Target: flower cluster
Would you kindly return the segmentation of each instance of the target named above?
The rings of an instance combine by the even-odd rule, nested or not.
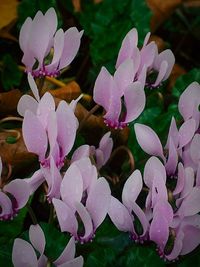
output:
[[[183,124],[178,128],[174,117],[172,119],[164,149],[157,134],[149,126],[137,123],[134,126],[137,141],[142,149],[151,156],[146,162],[143,175],[139,170],[135,170],[125,182],[122,192],[122,201],[111,195],[111,190],[109,184],[101,174],[101,169],[109,160],[114,144],[110,131],[105,133],[99,142],[98,147],[86,144],[80,146],[74,151],[73,147],[75,142],[79,122],[75,115],[76,106],[81,96],[69,104],[62,100],[56,105],[53,96],[48,92],[41,96],[35,81],[40,76],[57,76],[62,68],[66,67],[71,63],[78,51],[82,34],[75,28],[71,28],[65,32],[61,29],[57,30],[57,17],[54,9],[50,8],[44,15],[39,10],[34,19],[27,18],[21,29],[19,41],[21,48],[24,53],[22,61],[25,64],[29,83],[33,96],[27,95],[22,96],[18,104],[18,112],[23,118],[22,130],[24,141],[28,151],[38,155],[38,168],[30,178],[13,180],[1,188],[0,195],[0,220],[12,219],[20,209],[26,205],[30,195],[35,193],[41,184],[47,183],[46,198],[54,210],[54,216],[62,232],[67,232],[72,236],[68,244],[60,256],[56,260],[48,259],[45,255],[45,247],[46,243],[44,233],[38,224],[30,226],[29,233],[30,243],[19,238],[14,241],[12,259],[14,266],[45,266],[49,263],[59,267],[68,266],[83,267],[83,256],[75,257],[75,241],[82,244],[92,240],[98,227],[102,224],[108,213],[112,222],[120,231],[129,232],[132,240],[141,243],[152,241],[156,244],[159,255],[165,260],[171,261],[194,250],[200,243],[200,113],[199,109],[200,101],[200,85],[194,81],[182,94],[178,105],[179,111],[183,118]],[[132,29],[124,38],[118,56],[114,75],[110,74],[103,66],[95,82],[93,95],[94,101],[105,109],[104,120],[107,126],[117,129],[121,129],[140,116],[145,107],[146,99],[144,87],[156,88],[169,77],[175,60],[173,54],[169,49],[159,53],[155,42],[149,42],[150,32],[146,36],[142,48],[138,49],[138,35],[136,29]],[[0,175],[2,171],[2,164],[0,160]],[[141,203],[141,199],[145,199],[145,203]]]

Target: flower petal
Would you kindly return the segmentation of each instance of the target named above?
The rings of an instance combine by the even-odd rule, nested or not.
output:
[[[182,163],[179,163],[178,166],[178,176],[176,186],[173,192],[173,195],[177,195],[178,194],[183,190],[185,181],[185,171]]]
[[[45,246],[46,242],[44,233],[42,229],[39,225],[39,224],[35,225],[31,225],[29,229],[29,237],[30,241],[35,249],[40,253],[40,257],[41,256],[44,254]]]
[[[33,248],[27,241],[17,238],[14,242],[12,254],[12,261],[14,266],[17,267],[26,267],[31,265],[33,267],[38,267],[38,263],[37,258],[35,252]]]
[[[64,41],[64,46],[60,62],[59,68],[61,69],[69,65],[75,57],[79,49],[80,45],[81,38],[83,34],[83,31],[79,32],[76,27],[72,27],[65,32]]]
[[[182,125],[179,130],[179,149],[182,148],[190,142],[194,135],[196,128],[196,123],[194,119],[190,119],[186,121],[182,124]]]
[[[67,245],[59,257],[53,262],[56,266],[66,263],[71,260],[74,259],[75,253],[75,242],[74,237],[71,237],[71,238],[68,243]]]
[[[41,161],[42,160],[46,157],[45,156],[47,148],[47,144],[48,144],[46,132],[41,123],[36,116],[31,111],[27,110],[23,121],[22,130],[24,141],[29,152],[32,152],[38,155]]]
[[[58,199],[53,198],[52,202],[54,206],[58,220],[61,231],[62,232],[68,232],[72,234],[75,238],[77,237],[78,225],[78,223],[74,213],[64,202]]]
[[[39,102],[40,100],[38,89],[34,79],[33,80],[33,75],[32,77],[31,73],[28,73],[28,81],[32,92],[36,100]]]
[[[132,208],[132,204],[133,205],[142,189],[143,184],[142,179],[142,178],[141,174],[139,170],[135,170],[130,176],[127,180],[125,184],[124,185],[122,195],[122,201],[125,206],[129,209],[129,212]]]
[[[12,203],[9,197],[4,193],[0,191],[0,218],[3,219],[8,219],[13,216],[13,210]]]
[[[81,201],[83,192],[83,182],[81,173],[78,167],[74,164],[70,165],[70,166],[66,172],[61,183],[60,191],[62,199],[67,205],[73,209],[75,208],[75,203]]]
[[[27,182],[21,179],[16,179],[12,181],[11,182],[4,186],[4,191],[8,192],[13,195],[17,202],[17,209],[20,209],[25,206],[29,198],[30,194],[30,190],[29,186]]]
[[[131,232],[131,234],[134,230],[133,225],[133,220],[127,208],[117,199],[111,196],[111,200],[109,210],[108,209],[108,214],[114,225],[121,231],[127,232]]]
[[[53,96],[48,92],[46,92],[42,97],[38,105],[37,114],[37,115],[43,126],[45,129],[47,126],[47,124],[48,116],[51,111],[55,111],[55,102]]]
[[[135,131],[137,140],[142,149],[148,154],[155,156],[160,156],[164,161],[163,149],[159,138],[155,132],[149,127],[145,125],[137,123],[134,126]]]
[[[23,95],[20,99],[17,106],[17,112],[23,117],[24,117],[26,110],[30,110],[32,113],[36,114],[38,106],[38,102],[32,97],[28,95]]]
[[[127,87],[124,93],[124,98],[127,112],[125,120],[126,123],[130,122],[134,120],[141,114],[144,109],[146,100],[144,89],[141,83],[139,82],[134,82]]]
[[[80,257],[76,257],[76,258],[71,260],[67,262],[57,266],[58,267],[83,267],[83,265],[84,261],[82,256],[78,256]]]
[[[178,155],[177,150],[172,139],[173,138],[170,138],[169,145],[168,157],[167,161],[165,165],[166,171],[168,175],[169,176],[174,175],[175,172],[177,167],[178,161]]]
[[[169,144],[170,138],[171,138],[176,148],[178,147],[179,135],[175,119],[173,118],[175,117],[172,117],[169,130],[168,135],[167,141],[165,147],[167,149],[169,149]]]
[[[90,155],[90,146],[86,144],[84,145],[82,145],[75,150],[73,154],[71,159],[71,163],[75,161],[80,160],[82,158],[89,157]]]
[[[193,138],[190,145],[190,150],[189,152],[191,157],[194,162],[194,163],[198,164],[200,161],[200,134],[196,133]]]
[[[107,214],[110,203],[111,193],[110,188],[108,183],[105,179],[105,178],[100,177],[97,181],[92,184],[88,193],[88,195],[86,203],[86,207],[89,212],[92,219],[93,225],[95,230],[102,223],[105,218]]]
[[[200,243],[200,229],[195,227],[191,225],[185,225],[187,226],[183,227],[184,236],[182,245],[182,249],[180,255],[184,255],[189,253],[195,249]]]

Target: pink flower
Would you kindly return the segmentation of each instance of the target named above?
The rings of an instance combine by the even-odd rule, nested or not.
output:
[[[1,189],[0,190],[0,220],[8,220],[13,219],[14,216],[16,216],[20,209],[24,207],[26,204],[29,198],[30,192],[29,185],[24,180],[20,179],[15,179],[7,184]],[[1,177],[2,169],[2,162],[0,157],[0,175]]]
[[[43,15],[41,11],[38,11],[33,20],[29,16],[26,20],[22,26],[19,37],[19,43],[22,50],[24,54],[22,60],[26,67],[27,72],[31,72],[33,76],[37,77],[40,76],[55,76],[59,75],[60,70],[64,68],[70,64],[76,55],[78,51],[80,45],[80,41],[83,31],[79,32],[77,28],[73,27],[69,29],[65,32],[61,29],[56,32],[57,26],[57,17],[54,8],[51,8]],[[53,47],[53,57],[50,64],[46,64],[45,61],[49,59],[50,51]]]
[[[61,196],[61,200],[54,198],[52,201],[55,208],[60,227],[62,232],[67,232],[71,233],[74,237],[82,243],[87,242],[93,238],[95,232],[98,227],[103,221],[107,215],[108,209],[110,202],[111,192],[108,184],[105,178],[101,177],[97,179],[97,172],[95,167],[90,162],[89,158],[82,158],[82,159],[71,164],[65,174],[61,184],[60,192]],[[84,230],[80,232],[78,229],[79,224],[77,218],[77,214],[84,225]]]
[[[161,82],[166,80],[169,76],[175,62],[175,58],[173,54],[169,49],[165,50],[159,54],[158,49],[155,42],[148,43],[150,35],[148,32],[145,38],[144,43],[141,49],[138,48],[138,35],[137,30],[134,28],[128,32],[123,41],[117,59],[116,68],[119,68],[120,65],[128,59],[130,59],[133,61],[134,65],[133,73],[134,81],[140,81],[147,78],[148,80],[148,76],[154,72],[158,73],[157,74],[157,79],[153,82],[147,81],[146,84],[149,87],[153,88],[159,86]]]
[[[14,267],[25,267],[29,266],[36,267],[43,267],[47,266],[48,259],[44,254],[46,242],[44,234],[40,226],[38,225],[31,225],[29,231],[29,235],[30,243],[22,239],[18,238],[14,241],[12,256],[12,260]],[[75,254],[75,242],[73,236],[69,241],[67,245],[61,254],[56,260],[52,262],[55,266],[60,267],[64,266],[68,267],[72,266],[77,267],[83,267],[83,257],[81,256],[74,258]],[[39,253],[39,258],[36,253],[35,250]]]
[[[136,202],[139,194],[141,192],[143,183],[141,174],[139,170],[135,170],[132,174],[127,180],[124,186],[122,194],[122,203],[117,199],[115,197],[111,197],[111,201],[108,213],[112,221],[119,230],[122,231],[129,232],[132,238],[137,242],[143,243],[148,237],[148,233],[149,223],[147,217],[143,211]],[[134,217],[132,214],[136,215],[142,225],[143,231],[142,233],[139,233],[135,230],[133,220],[134,222]]]
[[[103,66],[96,80],[94,88],[94,101],[105,109],[106,113],[104,116],[105,122],[108,126],[116,129],[118,128],[122,129],[130,122],[136,119],[140,115],[144,108],[145,104],[145,98],[144,87],[141,82],[133,82],[133,63],[131,60],[127,60],[118,67],[113,77]]]
[[[93,157],[96,162],[96,166],[98,170],[99,169],[106,164],[111,154],[113,146],[113,141],[111,137],[110,138],[111,132],[107,132],[100,140],[98,148],[93,147],[95,146],[83,145],[77,148],[74,152],[72,156],[71,162],[73,162],[82,158],[83,157]]]

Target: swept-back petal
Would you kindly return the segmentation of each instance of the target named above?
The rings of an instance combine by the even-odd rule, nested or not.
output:
[[[193,138],[191,142],[189,152],[191,157],[194,162],[194,163],[198,164],[200,161],[200,134],[196,133]]]
[[[30,194],[30,188],[27,182],[21,179],[16,179],[12,181],[11,182],[4,186],[4,191],[8,192],[13,195],[17,202],[17,209],[19,209],[25,206],[29,198]]]
[[[168,63],[165,61],[164,60],[161,64],[161,65],[159,69],[158,75],[154,84],[152,85],[155,87],[156,87],[163,81],[167,71],[168,67]]]
[[[127,232],[131,232],[131,234],[134,230],[133,224],[133,220],[127,208],[117,199],[111,196],[110,206],[108,212],[108,214],[114,225],[121,231]]]
[[[77,257],[67,262],[57,266],[58,267],[83,267],[83,265],[84,261],[82,256],[78,256],[80,257]]]
[[[90,146],[86,144],[84,145],[83,145],[77,148],[74,152],[71,159],[71,163],[75,161],[80,160],[82,158],[89,157],[90,155]]]
[[[113,89],[113,78],[111,74],[109,73],[105,67],[102,67],[100,72],[95,82],[93,94],[93,98],[95,102],[103,107],[106,111],[109,109],[111,96],[111,92]]]
[[[75,205],[76,203],[81,201],[83,192],[83,181],[81,173],[78,167],[74,164],[70,165],[70,166],[66,172],[61,183],[60,191],[62,199],[67,205],[73,209],[75,208]]]
[[[36,115],[34,115],[31,111],[27,110],[25,113],[24,119],[23,121],[22,130],[24,141],[29,152],[32,152],[38,155],[41,161],[45,158],[45,154],[47,149],[47,143],[48,145],[47,136],[45,130],[43,126],[39,120]]]
[[[83,34],[83,31],[79,32],[76,27],[72,27],[65,32],[64,41],[64,45],[63,50],[60,61],[59,68],[61,69],[69,65],[75,57],[79,49],[80,45],[81,38]]]
[[[30,266],[30,262],[32,267],[38,267],[38,263],[36,254],[32,246],[26,241],[22,239],[17,238],[14,242],[12,254],[12,261],[14,266],[17,267],[25,267]]]
[[[200,85],[196,82],[194,82],[190,84],[181,95],[179,99],[178,108],[180,113],[183,117],[185,121],[192,117],[195,111],[198,111],[198,109],[200,102]]]
[[[72,234],[75,238],[77,237],[78,225],[78,223],[74,213],[67,204],[60,200],[55,198],[53,198],[52,202],[54,206],[58,220],[60,228],[62,232],[68,232]]]
[[[172,117],[169,130],[168,135],[167,141],[165,147],[167,149],[169,149],[169,144],[170,138],[172,139],[174,144],[176,148],[178,147],[179,135],[175,119],[173,118],[175,117]]]
[[[110,137],[111,133],[112,132],[107,132],[101,139],[99,144],[99,148],[103,153],[103,164],[102,162],[103,166],[108,160],[111,154],[113,146],[113,139]]]
[[[143,230],[143,232],[141,236],[145,236],[148,230],[149,226],[149,222],[144,212],[137,203],[133,203],[132,208],[132,212],[136,215],[140,222],[142,226]]]
[[[117,69],[114,75],[114,79],[117,85],[117,90],[119,91],[120,97],[122,97],[127,86],[128,86],[133,82],[134,76],[134,68],[133,61],[130,59],[128,59],[122,63]]]
[[[111,192],[108,182],[103,178],[102,177],[92,184],[88,193],[88,195],[86,203],[86,207],[90,214],[93,222],[94,229],[96,230],[97,227],[102,223],[105,218],[107,214],[108,210],[110,204]]]
[[[29,231],[29,237],[30,241],[35,249],[40,253],[40,256],[42,256],[44,252],[46,242],[44,233],[42,229],[39,225],[39,224],[35,225],[31,225]]]
[[[28,73],[28,81],[33,94],[36,100],[39,102],[40,100],[38,89],[34,79],[33,80],[33,75],[32,77],[31,73]]]
[[[53,36],[56,31],[58,22],[57,21],[57,16],[54,8],[52,7],[50,8],[49,8],[45,14],[45,21],[47,24],[50,31],[50,36]]]
[[[24,117],[26,110],[29,110],[35,114],[36,114],[38,106],[38,102],[32,97],[28,95],[23,95],[20,99],[17,106],[17,110],[19,114],[23,117]]]
[[[127,180],[125,184],[124,185],[122,195],[122,201],[125,206],[130,210],[132,209],[133,204],[136,200],[138,196],[142,189],[143,184],[142,180],[142,176],[139,170],[135,170],[130,176]]]
[[[126,116],[125,121],[126,123],[130,122],[134,120],[141,114],[144,109],[146,101],[146,98],[143,86],[142,85],[140,82],[134,82],[127,87],[124,92],[124,97],[126,108]]]
[[[57,141],[61,149],[63,157],[67,155],[70,151],[71,150],[75,140],[77,127],[77,119],[75,116],[73,111],[70,107],[65,101],[61,101],[56,111],[57,118],[57,122],[58,132]]]
[[[174,55],[170,49],[167,49],[163,51],[156,57],[154,65],[155,69],[159,71],[160,68],[163,62],[167,62],[168,67],[163,78],[163,81],[167,79],[169,76],[171,72],[175,62],[175,58]]]
[[[10,217],[12,217],[13,214],[12,203],[9,197],[4,193],[0,191],[0,209],[1,207],[0,214],[0,218],[6,219]]]
[[[65,263],[66,263],[74,258],[75,254],[75,242],[74,237],[70,237],[72,238],[70,239],[67,245],[61,254],[53,263],[57,266],[57,265],[61,265]]]
[[[138,41],[138,34],[136,29],[134,28],[128,32],[123,40],[121,47],[119,51],[119,52],[116,64],[116,68],[118,68],[120,64],[126,60],[126,59],[131,58],[133,53],[132,53],[134,48],[137,47]]]
[[[182,163],[179,163],[178,166],[178,176],[176,186],[173,192],[173,195],[177,195],[178,194],[183,190],[185,182],[185,171]]]
[[[184,255],[189,253],[195,249],[200,243],[200,229],[191,225],[187,225],[183,227],[184,239],[183,237],[182,249],[180,255]]]
[[[194,119],[190,119],[186,121],[182,124],[182,125],[179,130],[179,148],[182,148],[190,142],[194,135],[196,128],[196,123]]]
[[[170,138],[169,144],[168,157],[167,161],[165,165],[166,171],[168,175],[169,176],[174,174],[176,170],[178,162],[178,155],[177,150],[175,146],[172,138]]]
[[[164,160],[163,150],[162,145],[159,138],[155,132],[149,127],[145,125],[137,123],[134,126],[135,131],[137,140],[142,149],[148,154],[155,156],[159,156],[160,157]]]
[[[23,24],[20,30],[19,39],[19,44],[22,51],[25,52],[28,46],[31,30],[32,24],[32,19],[29,17],[28,17]]]
[[[53,96],[48,92],[46,92],[41,99],[38,105],[37,114],[37,115],[41,122],[44,128],[48,127],[47,126],[47,124],[48,116],[51,111],[55,111],[55,102]]]

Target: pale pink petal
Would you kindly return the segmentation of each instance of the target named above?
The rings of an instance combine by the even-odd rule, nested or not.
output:
[[[110,138],[111,132],[107,132],[102,138],[100,141],[99,145],[99,149],[103,152],[103,164],[102,162],[103,166],[108,160],[111,154],[113,146],[113,141],[111,137]],[[98,158],[97,156],[97,160],[98,162]]]
[[[184,187],[181,193],[181,197],[185,197],[186,195],[190,193],[194,186],[195,176],[193,168],[189,167],[188,167],[186,168],[185,169],[185,176]]]
[[[83,94],[80,94],[78,98],[77,96],[77,98],[72,100],[69,104],[69,105],[73,112],[75,112],[75,111],[77,104],[79,101],[83,96]]]
[[[146,163],[144,169],[144,181],[147,186],[151,189],[153,185],[153,182],[154,178],[159,179],[163,179],[165,183],[166,181],[166,171],[164,166],[159,159],[155,157],[151,157]]]
[[[145,37],[143,44],[143,46],[144,48],[147,44],[149,40],[151,33],[152,32],[148,32]]]
[[[157,49],[155,42],[151,42],[147,45],[143,46],[143,47],[140,52],[141,54],[141,59],[140,68],[141,70],[144,64],[145,64],[147,68],[151,67],[154,61],[156,55]]]
[[[176,232],[176,237],[174,242],[174,246],[170,254],[166,255],[166,258],[171,261],[171,260],[175,260],[180,254],[182,249],[182,244],[183,246],[182,241],[183,243],[184,234],[182,230],[178,230],[180,231]]]
[[[174,217],[173,209],[172,208],[168,201],[166,201],[160,200],[160,201],[155,204],[157,205],[155,205],[153,210],[153,214],[159,214],[161,216],[165,217],[168,222],[169,225],[171,225]]]
[[[163,78],[163,81],[167,79],[169,76],[171,72],[175,62],[175,58],[174,55],[170,49],[167,49],[165,50],[158,55],[155,60],[155,64],[154,66],[157,71],[159,71],[160,68],[163,62],[167,62],[168,66],[168,67]]]
[[[58,199],[53,198],[52,202],[54,206],[58,220],[61,231],[62,232],[68,232],[72,234],[75,238],[77,237],[78,225],[78,223],[74,213],[64,202]]]
[[[91,164],[91,162],[89,158],[87,157],[76,161],[76,162],[73,163],[78,167],[82,177],[83,185],[83,191],[86,190],[88,190],[91,185],[92,185],[93,181],[96,181],[97,179],[97,171],[95,166]]]
[[[44,128],[48,127],[47,126],[47,124],[48,116],[51,111],[55,111],[55,102],[53,96],[48,92],[46,92],[41,99],[38,105],[37,115],[41,122]]]
[[[95,152],[96,166],[99,170],[104,164],[104,156],[103,152],[99,149],[96,149]]]
[[[36,84],[34,78],[33,80],[33,75],[32,77],[31,73],[28,73],[28,81],[33,94],[35,98],[38,102],[40,101],[39,92]]]
[[[12,254],[12,260],[14,267],[25,267],[30,266],[30,262],[31,263],[31,267],[38,267],[38,263],[36,254],[33,248],[27,241],[17,238],[14,242]]]
[[[79,49],[80,45],[81,38],[83,34],[83,31],[79,32],[76,27],[71,27],[73,28],[68,29],[65,33],[64,45],[59,66],[60,70],[61,69],[69,65],[75,57]]]
[[[76,258],[69,261],[60,265],[57,265],[57,267],[83,267],[83,265],[84,261],[82,256],[78,256],[80,257],[76,257]]]
[[[11,215],[12,217],[13,211],[12,203],[9,197],[4,193],[0,191],[0,218],[6,219]]]
[[[24,179],[24,181],[26,181],[28,183],[30,191],[30,195],[31,194],[37,190],[37,189],[45,180],[44,176],[40,168],[39,170],[38,170],[29,178]]]
[[[179,148],[182,148],[190,142],[194,135],[196,128],[196,123],[194,119],[190,119],[188,120],[182,124],[182,125],[179,130]]]
[[[28,46],[31,30],[32,24],[32,19],[29,17],[28,17],[23,24],[20,30],[19,39],[19,44],[22,51],[25,52]]]
[[[177,195],[178,194],[183,190],[185,181],[185,171],[182,163],[179,163],[178,166],[178,176],[176,186],[173,192],[173,195]]]
[[[24,141],[29,152],[32,152],[38,155],[40,160],[43,160],[45,157],[48,142],[47,140],[47,136],[44,128],[40,121],[38,120],[37,116],[32,113],[31,111],[27,110],[24,117],[22,128],[22,130]]]
[[[56,112],[54,111],[50,111],[47,119],[47,130],[49,145],[50,149],[49,154],[51,156],[55,148],[57,139],[58,131],[57,125],[57,121]]]
[[[38,102],[32,97],[28,95],[23,95],[20,99],[17,106],[17,112],[23,117],[24,117],[26,110],[30,110],[31,111],[35,114],[36,114],[38,106]]]
[[[167,140],[165,147],[167,149],[169,149],[169,144],[170,138],[172,139],[174,144],[177,149],[178,146],[179,136],[177,127],[176,122],[174,118],[175,117],[172,117],[170,126]]]
[[[50,35],[53,36],[56,31],[58,22],[57,21],[57,16],[54,8],[52,7],[50,8],[49,8],[45,14],[45,21],[47,24],[50,31]]]
[[[200,212],[200,187],[194,187],[187,197],[185,197],[177,213],[181,216],[191,216],[196,214]]]
[[[50,37],[50,30],[47,23],[46,24],[45,18],[41,11],[38,11],[34,18],[32,22],[31,33],[29,41],[29,44],[31,48],[31,50],[34,56],[38,61],[39,62],[39,66],[42,67],[43,61],[46,54],[49,43],[52,37],[51,35]],[[39,39],[38,37],[39,35]]]
[[[175,146],[172,138],[170,138],[169,145],[168,156],[167,161],[165,165],[166,171],[168,175],[169,176],[174,174],[176,170],[178,162],[178,155],[177,150]]]
[[[129,212],[132,208],[132,204],[133,205],[142,189],[143,184],[142,179],[142,178],[141,174],[139,170],[135,170],[130,176],[127,180],[125,184],[124,185],[122,195],[122,201],[125,206],[129,209]]]
[[[195,227],[191,225],[185,225],[187,226],[183,227],[184,236],[182,245],[182,249],[180,255],[184,255],[189,253],[195,249],[200,243],[200,229]]]
[[[50,73],[56,71],[59,65],[59,64],[62,54],[64,46],[64,33],[62,29],[59,29],[56,33],[54,37],[54,49],[53,58],[51,64],[45,66],[46,71]]]
[[[109,73],[105,67],[102,67],[100,72],[95,82],[93,94],[93,98],[95,102],[103,107],[106,111],[109,109],[111,96],[111,92],[113,89],[113,83],[114,83],[112,75]]]
[[[53,262],[56,266],[66,263],[68,261],[72,260],[74,258],[75,254],[75,242],[74,237],[71,237],[71,238],[68,243],[67,245],[59,257]]]
[[[4,191],[8,192],[13,195],[17,202],[17,209],[20,209],[25,206],[29,198],[30,194],[30,190],[29,186],[27,182],[21,179],[16,179],[12,181],[11,182],[4,186]]]
[[[57,119],[58,134],[57,138],[57,142],[58,142],[60,147],[61,147],[63,157],[67,155],[73,147],[76,135],[77,125],[77,119],[75,116],[73,111],[70,107],[65,101],[61,101],[56,111]]]
[[[83,190],[83,182],[81,173],[78,167],[74,164],[70,165],[63,178],[60,189],[61,196],[63,201],[74,210],[75,206],[76,202],[80,202],[82,198]]]
[[[128,86],[133,82],[134,76],[134,68],[133,61],[130,59],[128,59],[122,63],[117,69],[114,75],[114,81],[116,82],[117,86],[117,90],[119,91],[120,97],[122,97],[127,86]]]
[[[178,108],[180,113],[183,117],[185,121],[192,117],[195,111],[196,111],[197,113],[200,102],[200,86],[197,82],[193,82],[188,86],[182,94],[179,99]]]
[[[163,81],[167,71],[168,67],[168,63],[165,61],[164,60],[161,64],[160,68],[159,69],[158,75],[154,84],[152,85],[155,87],[157,86]]]
[[[131,234],[134,230],[133,224],[133,220],[127,208],[117,199],[111,196],[111,200],[110,205],[108,212],[108,214],[114,225],[121,231],[127,232],[131,232]]]
[[[167,201],[168,199],[167,189],[164,181],[162,177],[160,176],[155,176],[153,180],[152,191],[152,207],[162,200],[163,201]]]
[[[163,150],[162,145],[159,138],[155,132],[149,127],[148,126],[137,123],[134,126],[135,131],[136,135],[136,138],[138,142],[141,147],[146,153],[154,156],[158,156],[164,159]]]
[[[77,148],[74,152],[71,159],[71,163],[75,161],[80,160],[82,158],[89,157],[90,155],[90,146],[85,144],[86,145],[83,145]]]
[[[35,249],[40,253],[40,256],[44,254],[45,246],[46,242],[44,233],[42,229],[39,225],[39,224],[35,225],[31,225],[29,229],[29,237],[30,241]]]
[[[149,222],[145,214],[141,208],[135,203],[133,203],[132,206],[132,210],[133,214],[135,214],[139,220],[142,226],[143,230],[143,232],[141,236],[145,236],[148,230],[149,226]]]
[[[124,97],[126,108],[126,116],[125,121],[126,123],[130,122],[134,120],[141,114],[144,109],[146,101],[146,98],[143,86],[142,85],[140,82],[135,82],[133,83],[127,87],[124,93]]]
[[[80,240],[84,242],[85,241],[87,242],[93,235],[95,228],[94,230],[93,225],[91,217],[85,206],[84,207],[82,203],[76,203],[76,210],[79,216],[83,223],[85,231],[84,230],[84,235],[79,236]]]
[[[138,34],[136,29],[134,28],[128,32],[123,40],[121,47],[119,51],[118,57],[117,59],[116,68],[118,68],[120,64],[124,62],[126,59],[131,58],[133,49],[136,47],[137,47],[138,41]]]
[[[200,161],[200,134],[196,133],[198,134],[195,134],[192,140],[190,145],[190,149],[189,152],[191,157],[194,162],[194,163],[198,164]]]
[[[162,250],[164,250],[166,244],[169,236],[169,225],[167,219],[160,214],[158,213],[157,212],[154,216],[150,226],[149,234],[150,240],[155,242],[159,247]]]
[[[62,178],[60,171],[56,165],[54,160],[51,156],[50,163],[50,167],[51,181],[51,185],[48,191],[47,198],[48,196],[48,200],[50,200],[50,202],[53,197],[58,198],[60,198],[60,190],[61,186]]]
[[[196,186],[200,186],[200,162],[199,162],[197,171],[196,176]]]
[[[86,203],[86,207],[89,212],[92,219],[93,225],[95,230],[102,223],[105,218],[107,214],[108,210],[110,204],[111,192],[108,182],[103,178],[101,177],[95,182],[91,185],[88,195]]]

